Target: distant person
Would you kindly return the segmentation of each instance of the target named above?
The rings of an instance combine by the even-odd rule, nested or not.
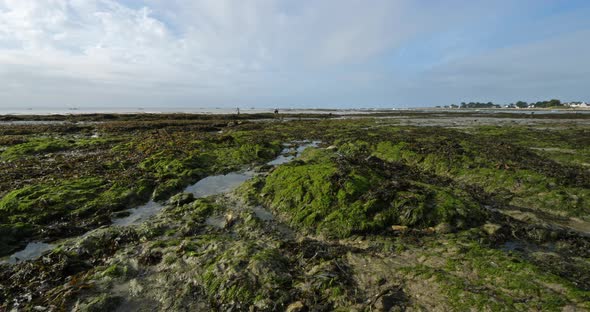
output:
[[[279,114],[279,112],[278,108],[275,108],[274,110],[274,114],[277,115]]]
[[[240,114],[240,110],[238,106],[236,109],[236,110],[238,117]]]

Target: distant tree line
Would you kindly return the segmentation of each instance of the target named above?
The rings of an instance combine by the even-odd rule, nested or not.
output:
[[[501,108],[501,105],[492,103],[492,102],[483,103],[477,102],[468,102],[470,103],[461,102],[460,107],[463,108]]]
[[[551,99],[553,100],[546,101],[542,101],[528,104],[528,107],[533,106],[531,107],[539,108],[554,107],[561,106],[565,106],[560,102],[562,101],[555,99]]]
[[[559,100],[555,99],[550,99],[552,100],[535,102],[528,103],[524,101],[519,101],[515,103],[511,103],[506,105],[496,104],[492,102],[482,103],[484,102],[471,102],[467,103],[465,102],[461,102],[460,105],[452,104],[448,106],[444,106],[444,108],[500,108],[504,107],[509,108],[537,108],[560,107],[566,105]]]

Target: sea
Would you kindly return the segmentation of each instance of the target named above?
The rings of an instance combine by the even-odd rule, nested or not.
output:
[[[0,104],[0,115],[58,115],[112,113],[113,114],[132,114],[145,113],[149,114],[166,113],[212,114],[236,114],[239,108],[215,107],[159,107],[155,108],[129,107],[3,107]],[[349,108],[345,109],[323,108],[278,108],[279,113],[300,114],[339,114],[337,115],[356,114],[386,113],[410,111],[433,113],[468,112],[491,113],[535,114],[590,114],[590,109],[572,110],[498,109],[455,109],[423,108]],[[254,108],[256,107],[244,108],[240,107],[239,112],[244,114],[273,113],[276,108]]]

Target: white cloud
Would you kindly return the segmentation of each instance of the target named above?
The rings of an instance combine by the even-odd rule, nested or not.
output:
[[[323,66],[332,66],[361,61],[383,51],[397,39],[408,35],[394,28],[396,19],[402,15],[406,1],[375,1],[369,7],[363,1],[326,1],[317,6],[315,2],[308,2],[288,8],[284,1],[240,1],[218,0],[186,1],[177,0],[136,2],[132,8],[112,0],[1,0],[0,7],[0,80],[4,82],[4,94],[20,95],[13,89],[8,89],[7,85],[20,86],[21,93],[39,90],[38,82],[50,79],[54,82],[44,88],[57,87],[54,91],[66,94],[76,87],[89,91],[94,84],[98,93],[118,90],[122,92],[171,93],[183,92],[193,94],[211,93],[237,94],[254,89],[265,89],[261,84],[288,80],[291,72],[304,68],[311,71]]]
[[[442,96],[455,94],[454,98],[447,97],[450,101],[469,100],[482,100],[496,99],[507,102],[511,102],[521,99],[534,101],[551,98],[558,98],[566,100],[586,99],[589,95],[588,88],[584,86],[590,81],[590,42],[586,39],[590,37],[590,29],[577,32],[545,40],[496,49],[484,54],[465,58],[442,65],[425,72],[419,80],[413,82],[416,88],[427,85],[433,93],[437,93]]]
[[[354,93],[354,89],[390,96],[386,89],[399,90],[406,86],[424,81],[442,86],[454,77],[466,85],[474,81],[461,81],[460,75],[482,70],[493,76],[501,67],[477,67],[482,64],[501,61],[472,59],[453,65],[453,55],[466,56],[459,48],[466,39],[458,38],[441,49],[441,60],[450,63],[424,73],[420,80],[409,81],[396,72],[386,72],[377,65],[367,66],[370,62],[423,36],[434,36],[452,27],[466,29],[465,25],[478,22],[491,23],[496,20],[491,17],[513,9],[520,13],[526,5],[517,5],[512,1],[487,2],[456,0],[440,2],[405,0],[374,0],[369,2],[358,0],[252,0],[246,1],[218,0],[0,0],[0,105],[43,105],[48,100],[76,105],[109,103],[125,105],[163,104],[198,101],[204,105],[232,105],[237,102],[249,105],[272,102],[274,98],[284,102],[311,101],[318,94],[317,104],[330,98],[339,100]],[[535,70],[532,65],[521,70],[529,72]],[[370,89],[378,85],[380,90]]]

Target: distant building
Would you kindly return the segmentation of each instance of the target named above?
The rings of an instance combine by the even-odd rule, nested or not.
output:
[[[570,108],[571,107],[578,108],[590,108],[590,103],[582,102],[571,102],[573,103],[569,103]]]
[[[586,108],[590,107],[590,104],[589,104],[585,102],[581,102],[583,103],[579,103],[572,107],[575,107]]]

